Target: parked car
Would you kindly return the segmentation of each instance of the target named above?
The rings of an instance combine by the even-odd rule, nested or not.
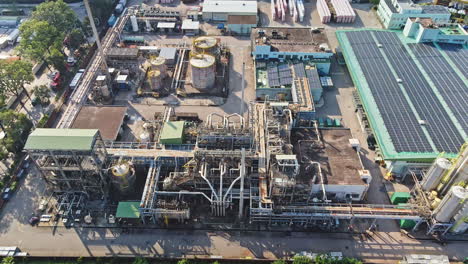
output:
[[[40,221],[39,217],[35,216],[33,216],[28,220],[30,221],[28,221],[31,226],[33,226],[39,223],[39,219]]]

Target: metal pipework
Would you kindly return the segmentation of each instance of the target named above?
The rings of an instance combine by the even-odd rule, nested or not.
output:
[[[217,194],[209,180],[206,177],[207,172],[208,168],[205,162],[204,164],[203,162],[201,170],[199,172],[200,176],[206,181],[210,188],[212,192],[216,199],[216,201],[219,201],[220,199]]]
[[[323,177],[321,169],[321,166],[319,162],[311,161],[311,164],[317,165],[318,167],[319,174],[321,182],[321,186],[323,194],[322,200],[324,201],[328,200],[326,194],[324,183]]]
[[[207,199],[210,203],[213,203],[212,199],[209,198],[205,193],[201,192],[195,192],[183,191],[175,192],[165,191],[161,191],[156,194],[161,195],[195,195],[201,195]]]

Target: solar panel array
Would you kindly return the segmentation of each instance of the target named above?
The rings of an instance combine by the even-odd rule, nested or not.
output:
[[[443,98],[464,130],[468,132],[468,88],[449,63],[445,59],[438,49],[432,44],[410,44],[409,46],[424,69],[429,76]]]
[[[374,39],[371,31],[354,31],[350,32],[345,32],[365,77],[377,107],[385,125],[385,127],[397,152],[433,152],[432,148],[410,106],[400,88],[398,83],[392,73]]]
[[[311,89],[321,89],[321,84],[320,77],[316,68],[312,69],[306,69],[306,74],[309,81],[309,85]]]
[[[293,67],[296,78],[302,78],[307,77],[305,72],[305,68],[303,63],[298,63],[300,64],[294,64]]]
[[[440,48],[449,56],[452,61],[458,68],[461,71],[465,78],[468,78],[468,49],[466,49],[461,45],[457,44],[439,43]]]
[[[425,126],[438,152],[446,152],[457,153],[464,142],[462,137],[450,119],[443,106],[417,66],[414,60],[401,42],[397,35],[392,32],[377,31],[372,33],[383,46],[382,49],[385,53],[392,67],[396,73],[399,79],[401,79],[408,96],[420,118],[426,122]]]
[[[270,66],[267,70],[268,79],[268,83],[270,87],[277,87],[281,86],[292,85],[293,81],[292,71],[291,70],[288,64],[282,64],[278,66]]]

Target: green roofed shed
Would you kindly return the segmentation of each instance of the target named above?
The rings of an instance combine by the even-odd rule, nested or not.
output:
[[[185,121],[172,121],[174,122],[169,121],[164,124],[162,131],[160,135],[160,143],[163,144],[182,144],[183,142]]]
[[[116,216],[118,218],[128,218],[135,219],[140,218],[139,205],[141,204],[138,202],[119,202],[117,209]]]
[[[26,150],[67,150],[88,151],[92,150],[96,137],[99,131],[96,129],[66,129],[44,128],[38,128],[30,134],[24,148]]]

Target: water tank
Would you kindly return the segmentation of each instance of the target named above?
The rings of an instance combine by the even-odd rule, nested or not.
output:
[[[158,70],[150,70],[148,73],[148,74],[147,78],[152,90],[156,91],[162,88],[163,83],[162,78],[161,72]]]
[[[216,61],[215,57],[207,54],[200,54],[192,57],[190,60],[191,69],[192,85],[194,88],[202,90],[209,89],[213,87],[215,83],[216,71]]]
[[[166,59],[162,57],[156,57],[156,58],[151,60],[150,62],[150,66],[151,70],[156,70],[160,71],[162,78],[166,77],[167,72]]]
[[[468,228],[468,216],[467,216],[465,217],[464,217],[455,222],[455,223],[449,232],[457,234],[462,234],[466,232],[467,232]]]
[[[115,187],[121,192],[125,192],[129,190],[131,186],[133,186],[135,179],[135,172],[133,164],[129,161],[122,161],[118,163],[111,167],[112,177],[112,181]]]
[[[440,222],[446,223],[451,221],[453,216],[457,214],[461,208],[463,208],[467,198],[468,198],[468,191],[462,187],[458,186],[451,187],[450,193],[447,193],[433,213],[435,219]]]
[[[218,45],[218,41],[216,38],[207,36],[203,36],[203,37],[196,38],[193,43],[194,45],[195,50],[199,53],[212,54],[217,54],[219,50]]]
[[[139,31],[137,19],[135,15],[131,15],[133,16],[130,16],[130,19],[132,27],[133,32],[137,32]]]
[[[429,191],[435,189],[439,183],[445,173],[449,168],[450,170],[451,165],[450,161],[444,158],[439,158],[434,161],[434,162],[426,174],[422,182],[421,183],[422,189],[425,191]]]

